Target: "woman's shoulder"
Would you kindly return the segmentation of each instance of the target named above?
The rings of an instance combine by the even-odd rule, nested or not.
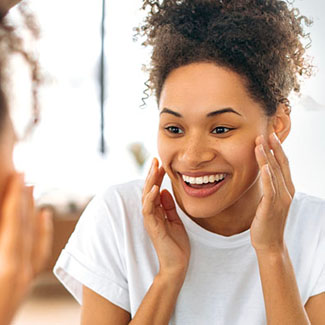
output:
[[[99,194],[100,195],[104,198],[108,198],[112,195],[117,194],[120,196],[125,197],[137,195],[142,194],[142,190],[144,185],[144,180],[142,179],[137,179],[128,182],[116,184],[111,185]]]
[[[93,200],[97,201],[101,201],[109,205],[120,203],[122,202],[128,204],[141,203],[142,192],[144,184],[144,180],[140,179],[136,179],[138,180],[133,180],[128,182],[111,185],[96,195]]]
[[[126,183],[116,184],[110,186],[96,194],[86,208],[81,218],[82,219],[92,219],[92,221],[100,224],[103,222],[123,223],[130,219],[141,217],[142,205],[142,191],[144,184],[144,180],[138,179],[140,180],[134,180]]]
[[[93,198],[89,203],[82,214],[78,222],[73,235],[71,241],[76,240],[79,242],[76,244],[80,246],[79,241],[89,237],[94,239],[97,238],[106,238],[108,234],[114,234],[113,238],[123,238],[133,232],[139,231],[143,228],[142,221],[142,204],[141,199],[144,180],[136,180],[126,183],[113,185],[98,193]]]

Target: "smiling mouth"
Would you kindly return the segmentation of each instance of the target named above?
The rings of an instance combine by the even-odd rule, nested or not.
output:
[[[196,197],[205,197],[210,195],[216,192],[225,182],[227,178],[227,174],[221,174],[210,175],[206,175],[198,177],[194,177],[185,175],[181,175],[183,187],[186,193],[191,196]]]
[[[185,175],[182,175],[183,181],[189,186],[196,188],[204,187],[214,185],[217,183],[222,181],[226,176],[226,174],[216,174],[214,175],[208,175],[197,177],[193,177]]]

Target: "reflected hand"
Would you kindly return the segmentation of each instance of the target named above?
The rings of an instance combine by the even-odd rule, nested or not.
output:
[[[190,258],[190,246],[189,239],[184,226],[176,211],[175,203],[170,193],[164,189],[160,194],[160,188],[165,172],[162,166],[159,169],[156,157],[153,162],[144,186],[142,201],[143,206],[144,226],[149,235],[158,256],[160,267],[160,273],[173,276],[177,275],[181,275],[185,276]]]
[[[256,140],[256,145],[255,152],[257,161],[261,171],[261,176],[263,188],[263,196],[258,206],[255,217],[251,226],[251,241],[254,248],[259,251],[266,251],[283,250],[285,246],[284,239],[284,233],[286,221],[289,210],[295,190],[291,177],[288,160],[283,150],[280,142],[275,134],[271,134],[269,138],[269,143],[265,140],[263,136],[259,136]]]
[[[52,242],[52,221],[48,211],[42,211],[35,214],[33,196],[33,188],[24,186],[23,175],[15,174],[11,178],[7,186],[3,200],[0,207],[0,310],[0,314],[1,324],[9,324],[17,307],[27,292],[33,279],[44,267],[50,253]]]

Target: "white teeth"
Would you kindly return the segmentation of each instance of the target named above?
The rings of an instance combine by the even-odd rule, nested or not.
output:
[[[199,177],[197,178],[196,179],[196,184],[203,184],[203,177]]]
[[[214,175],[207,175],[199,177],[191,177],[186,175],[182,175],[183,180],[188,183],[193,184],[201,184],[214,183],[215,181],[219,181],[224,179],[226,176],[226,174],[218,174]]]

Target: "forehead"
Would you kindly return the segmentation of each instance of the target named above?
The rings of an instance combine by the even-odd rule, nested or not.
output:
[[[194,63],[180,67],[172,71],[168,76],[163,86],[159,103],[159,109],[161,110],[166,107],[180,110],[184,113],[192,108],[204,114],[212,110],[231,106],[245,115],[260,113],[264,113],[261,105],[252,99],[247,90],[245,80],[238,74],[226,68],[218,66],[212,63]]]

